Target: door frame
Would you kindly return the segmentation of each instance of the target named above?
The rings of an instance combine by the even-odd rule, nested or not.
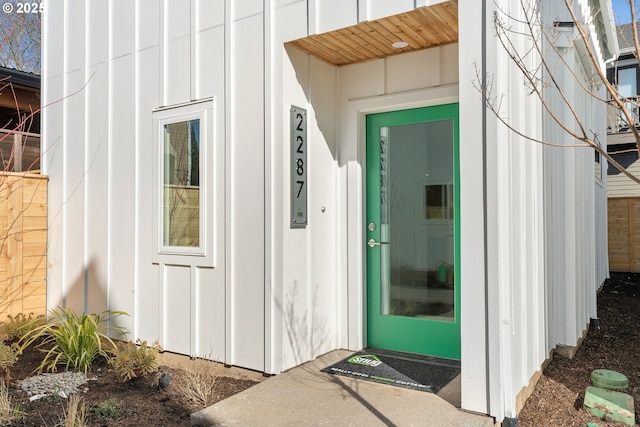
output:
[[[345,202],[340,211],[346,226],[346,238],[340,248],[346,255],[346,259],[338,274],[347,285],[340,302],[342,314],[339,321],[347,325],[340,339],[341,345],[356,350],[367,347],[366,326],[367,313],[366,302],[367,271],[365,234],[366,216],[366,115],[370,114],[453,103],[459,103],[459,85],[455,83],[445,85],[393,94],[351,99],[345,103],[342,118],[344,126],[340,132],[340,138],[344,141],[356,141],[346,152],[341,153],[340,163],[344,166],[342,177],[345,187],[344,193],[339,196]]]

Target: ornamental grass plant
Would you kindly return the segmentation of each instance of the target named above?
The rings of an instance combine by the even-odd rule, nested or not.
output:
[[[55,427],[88,427],[87,418],[87,411],[81,397],[76,394],[72,394],[68,400],[66,409],[60,421]]]
[[[8,388],[4,381],[0,379],[0,425],[4,425],[9,424],[13,421],[21,418],[22,414],[20,410],[20,403],[13,403],[11,397],[9,393]]]
[[[64,366],[66,370],[70,369],[78,369],[86,374],[96,357],[102,357],[108,360],[118,350],[116,345],[107,334],[112,331],[117,331],[124,335],[126,331],[122,327],[106,326],[107,319],[128,314],[121,311],[106,311],[99,314],[78,314],[67,308],[59,308],[51,311],[51,320],[33,328],[23,336],[20,342],[20,348],[23,349],[41,339],[39,346],[45,348],[45,357],[36,370],[41,372],[45,369],[53,372],[60,366]]]

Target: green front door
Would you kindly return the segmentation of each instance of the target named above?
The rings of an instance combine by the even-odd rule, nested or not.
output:
[[[454,359],[460,359],[459,206],[458,135],[458,104],[447,105],[367,115],[367,201],[365,241],[367,256],[367,337],[369,346]]]

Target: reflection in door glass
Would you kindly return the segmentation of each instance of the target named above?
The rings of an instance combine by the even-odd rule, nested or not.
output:
[[[454,321],[455,286],[454,267],[454,195],[453,120],[444,120],[431,122],[380,128],[380,173],[381,241],[386,243],[381,245],[381,284],[382,314],[449,321]]]

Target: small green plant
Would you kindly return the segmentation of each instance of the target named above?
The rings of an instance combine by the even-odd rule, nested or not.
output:
[[[118,311],[108,311],[98,314],[76,314],[70,309],[59,308],[51,312],[52,320],[35,327],[22,337],[20,344],[21,350],[32,344],[36,340],[42,338],[41,346],[48,348],[45,352],[45,357],[36,370],[41,371],[45,369],[55,371],[58,365],[63,365],[67,370],[71,368],[81,370],[86,374],[95,358],[102,357],[108,360],[117,350],[116,344],[108,337],[107,332],[114,330],[124,334],[124,329],[119,327],[106,327],[104,324],[109,316],[113,317],[128,314]]]
[[[21,418],[22,414],[20,410],[20,403],[13,403],[8,391],[8,389],[4,381],[0,380],[0,425],[4,425],[9,423],[17,419]]]
[[[31,330],[45,323],[45,318],[42,314],[34,317],[34,313],[30,313],[26,317],[22,312],[14,316],[7,314],[8,321],[2,322],[0,324],[0,334],[7,343],[14,343],[20,341],[21,338]]]
[[[130,341],[124,344],[114,357],[110,361],[117,375],[126,381],[139,377],[145,377],[152,373],[157,372],[160,360],[160,354],[163,350],[157,341],[150,346],[146,342],[138,339],[135,344]]]
[[[110,398],[101,402],[94,406],[91,410],[97,417],[105,419],[111,419],[115,420],[119,419],[120,415],[121,404],[118,400],[114,398]]]
[[[48,392],[42,398],[45,402],[50,403],[60,403],[63,399],[58,392],[51,391],[53,392]]]
[[[88,426],[86,418],[86,409],[81,397],[76,394],[72,394],[69,398],[67,403],[67,407],[61,420],[57,425],[57,427],[84,427]]]
[[[2,375],[5,381],[10,381],[10,368],[16,363],[18,359],[19,349],[15,344],[8,345],[4,343],[0,342],[0,375]]]

